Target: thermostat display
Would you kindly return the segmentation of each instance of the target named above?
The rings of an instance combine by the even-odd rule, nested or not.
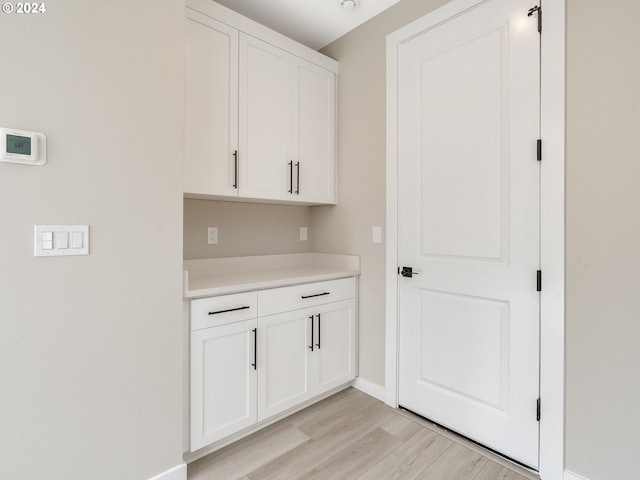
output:
[[[22,136],[12,135],[8,134],[7,137],[7,153],[14,154],[24,155],[31,156],[31,138]]]
[[[15,163],[20,163],[34,165],[44,165],[46,162],[46,136],[42,133],[3,128],[0,128],[0,161]]]

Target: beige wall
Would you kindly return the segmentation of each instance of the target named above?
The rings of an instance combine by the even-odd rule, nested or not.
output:
[[[360,283],[359,328],[359,373],[362,378],[379,385],[384,385],[385,317],[385,243],[372,244],[372,226],[381,226],[385,230],[386,133],[386,35],[446,3],[446,0],[403,0],[365,24],[324,48],[322,52],[340,62],[338,117],[338,183],[338,204],[334,206],[313,207],[311,214],[314,236],[314,250],[318,252],[360,255],[362,272]]]
[[[566,276],[567,389],[566,394],[566,464],[568,469],[591,480],[605,480],[638,478],[640,415],[640,291],[640,150],[638,146],[640,134],[640,31],[640,2],[633,0],[606,2],[591,0],[568,0],[567,43]]]
[[[72,0],[46,2],[46,13],[35,15],[0,14],[0,43],[3,47],[0,80],[0,125],[45,132],[48,137],[48,165],[39,167],[0,163],[0,440],[0,478],[10,480],[144,480],[179,464],[182,460],[181,251],[182,206],[181,181],[183,93],[183,2],[178,0],[83,2]],[[79,257],[33,258],[33,226],[38,223],[89,224],[91,229],[91,255]]]
[[[310,207],[301,206],[258,204],[185,199],[184,204],[184,259],[192,259],[294,253],[304,253],[312,251],[313,233],[311,226]],[[219,242],[216,246],[207,244],[207,229],[210,225],[218,227]],[[308,241],[300,241],[299,227],[308,227]]]

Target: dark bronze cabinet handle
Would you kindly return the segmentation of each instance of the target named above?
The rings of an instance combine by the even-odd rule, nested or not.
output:
[[[233,186],[236,190],[238,187],[238,152],[239,151],[235,150],[233,155],[234,157],[234,182]]]
[[[296,163],[297,171],[297,187],[295,193],[298,194],[300,193],[300,162],[298,162]]]
[[[317,314],[318,322],[318,343],[315,345],[319,348],[317,349],[321,349],[321,315],[319,314]]]
[[[241,310],[248,309],[251,307],[249,306],[244,306],[236,308],[235,308],[217,311],[207,313],[209,314],[207,315],[214,315],[232,312]]]
[[[290,189],[287,191],[292,194],[293,192],[293,161],[291,161],[287,164],[289,165],[290,175]]]
[[[254,334],[254,363],[253,363],[250,365],[254,367],[254,370],[257,370],[257,328],[255,328],[252,330]]]
[[[311,322],[311,345],[309,345],[310,350],[313,352],[314,350],[314,315],[310,315],[309,318]]]
[[[302,299],[306,299],[311,298],[328,295],[330,295],[330,292],[325,292],[321,293],[312,295],[301,296]]]

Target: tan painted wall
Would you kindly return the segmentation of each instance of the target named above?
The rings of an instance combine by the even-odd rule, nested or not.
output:
[[[340,62],[338,117],[338,204],[334,206],[313,207],[311,214],[314,236],[314,250],[318,252],[360,255],[362,272],[360,281],[359,330],[359,372],[362,379],[384,386],[385,313],[385,237],[382,244],[372,244],[372,226],[381,226],[385,230],[386,178],[386,35],[446,3],[446,0],[403,0],[363,25],[324,48],[322,52]]]
[[[184,204],[184,259],[194,259],[291,253],[304,253],[312,251],[313,233],[311,226],[310,207],[302,206],[258,204],[185,199]],[[216,246],[207,244],[207,230],[208,226],[218,226],[219,242]],[[308,241],[300,241],[299,227],[308,227]]]
[[[566,277],[567,390],[566,395],[566,464],[568,469],[590,480],[639,479],[637,460],[640,456],[640,409],[640,348],[638,344],[640,337],[640,146],[640,27],[640,2],[633,0],[606,2],[591,0],[568,0],[567,19],[567,46]]]
[[[0,43],[3,47],[0,80],[0,125],[45,132],[48,137],[48,165],[39,167],[0,163],[0,439],[0,478],[10,480],[144,480],[179,464],[182,460],[181,251],[182,206],[181,183],[183,93],[183,4],[180,0],[83,2],[72,0],[45,2],[47,12],[36,15],[0,14]],[[91,255],[79,257],[33,258],[33,225],[39,223],[90,224]]]

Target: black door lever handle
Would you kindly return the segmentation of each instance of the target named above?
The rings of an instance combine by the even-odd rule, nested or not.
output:
[[[400,268],[398,273],[404,277],[410,278],[414,275],[418,275],[418,272],[414,272],[412,267],[407,267],[403,266],[400,271]]]

